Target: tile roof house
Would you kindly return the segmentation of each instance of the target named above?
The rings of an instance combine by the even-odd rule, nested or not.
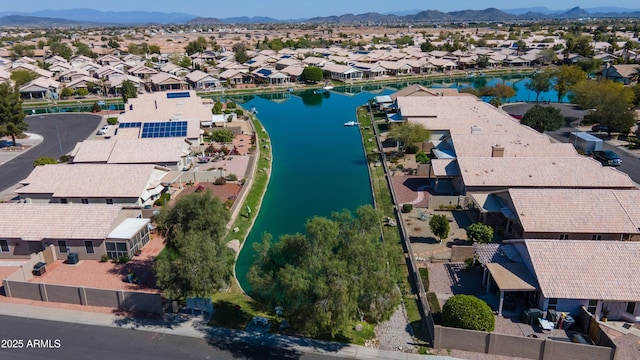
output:
[[[189,74],[185,77],[188,83],[193,89],[200,90],[208,90],[217,88],[221,87],[220,81],[216,78],[205,72],[197,70]]]
[[[58,91],[60,88],[60,83],[54,80],[44,77],[40,77],[27,83],[20,87],[20,94],[23,99],[58,99]]]
[[[640,190],[634,189],[621,190],[609,189],[511,189],[487,194],[472,194],[473,204],[472,214],[487,224],[501,226],[506,237],[523,238],[591,240],[629,240],[640,241],[640,211],[636,205],[640,200]]]
[[[24,186],[15,191],[22,201],[37,203],[53,203],[102,204],[118,204],[141,207],[152,204],[165,190],[163,179],[170,171],[170,169],[158,166],[145,164],[55,164],[35,167],[29,176],[19,183]]]
[[[37,253],[53,243],[59,258],[64,258],[69,253],[77,253],[79,259],[89,259],[96,260],[106,255],[110,258],[117,258],[123,255],[132,256],[150,240],[149,229],[149,219],[142,219],[140,210],[124,209],[118,205],[47,204],[3,203],[0,207],[0,259],[14,259],[29,258],[30,254]]]
[[[637,270],[640,266],[640,242],[563,240],[526,239],[522,240],[505,240],[500,248],[506,250],[508,256],[520,255],[516,262],[499,257],[484,264],[490,272],[487,283],[488,290],[494,282],[500,290],[501,296],[499,308],[501,312],[505,292],[518,291],[528,292],[535,305],[544,311],[554,310],[558,313],[577,314],[581,306],[599,319],[606,312],[607,319],[631,322],[640,322],[640,275]],[[504,284],[517,283],[518,279],[521,286],[509,289]],[[519,271],[499,271],[517,267]]]
[[[116,138],[108,141],[102,140],[86,140],[77,144],[73,151],[69,154],[73,157],[72,163],[133,164],[150,164],[162,166],[174,170],[181,170],[189,167],[192,161],[190,156],[191,150],[191,144],[183,138],[178,137],[164,138],[148,138],[142,139],[138,138],[134,139],[123,138],[121,139],[116,136]]]

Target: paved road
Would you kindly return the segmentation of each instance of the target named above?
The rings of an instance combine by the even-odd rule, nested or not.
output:
[[[335,354],[329,355],[305,353],[290,349],[230,342],[219,339],[202,339],[135,330],[77,324],[6,316],[0,316],[0,359],[83,359],[90,358],[95,360],[128,359],[238,359],[325,359],[334,358]],[[36,349],[27,347],[29,341],[36,339],[49,340],[53,348]],[[6,339],[23,340],[22,349],[6,349]],[[57,347],[56,340],[60,341]]]
[[[556,140],[562,142],[569,142],[568,134],[575,131],[576,122],[588,111],[580,109],[574,105],[570,104],[562,104],[554,103],[550,105],[557,108],[559,108],[568,121],[568,125],[552,132],[547,132],[547,134]],[[640,183],[640,159],[635,155],[625,151],[625,149],[619,148],[610,144],[605,141],[602,149],[615,151],[621,157],[623,164],[617,169],[629,175],[633,182]],[[529,108],[533,107],[533,103],[518,103],[504,106],[503,109],[510,114],[519,115],[523,115]],[[604,132],[602,135],[606,135]]]
[[[32,116],[25,118],[25,122],[29,124],[28,132],[41,135],[44,139],[41,144],[0,166],[0,191],[7,189],[28,176],[32,170],[34,160],[42,156],[57,158],[73,150],[77,142],[81,142],[94,132],[101,120],[101,116],[89,114],[53,114],[40,116]]]

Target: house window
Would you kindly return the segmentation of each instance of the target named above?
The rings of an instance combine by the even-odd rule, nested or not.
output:
[[[567,234],[561,234],[559,239],[562,240],[567,240],[569,239],[569,235]]]
[[[58,240],[58,243],[59,251],[62,255],[62,253],[66,253],[68,252],[68,248],[66,242],[67,241],[62,240]]]
[[[118,258],[125,255],[128,255],[127,246],[126,242],[106,242],[105,244],[107,252],[107,256],[112,259]]]
[[[93,243],[92,241],[84,241],[84,243],[87,255],[88,254],[93,254],[95,253]]]
[[[8,241],[6,240],[0,240],[0,252],[4,253],[9,251]]]
[[[557,310],[558,300],[557,298],[550,298],[548,301],[548,306],[547,310]]]
[[[111,205],[113,204],[113,199],[106,199],[106,204]]]
[[[83,198],[82,200],[81,198],[81,203],[84,204],[89,204],[89,200],[87,198]]]
[[[598,303],[598,300],[589,300],[587,308],[587,311],[591,314],[596,314],[597,307]]]
[[[602,235],[600,234],[596,234],[592,235],[592,240],[602,240]]]
[[[635,312],[636,302],[629,302],[627,303],[626,312],[633,315],[635,314]]]
[[[67,204],[68,202],[66,198],[61,198],[60,201],[61,204]]]

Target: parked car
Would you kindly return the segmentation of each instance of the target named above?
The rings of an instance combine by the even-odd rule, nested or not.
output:
[[[593,152],[593,158],[601,162],[605,166],[619,166],[622,164],[622,160],[617,153],[611,150],[600,150]]]
[[[8,140],[0,140],[0,148],[11,147],[22,147],[22,144],[13,142],[14,141]]]
[[[613,132],[619,132],[620,130],[616,128],[609,128],[609,126],[600,124],[595,124],[597,125],[593,125],[591,130],[594,132],[608,132],[606,133]]]
[[[107,130],[105,129],[101,129],[97,131],[96,135],[105,135],[107,132]]]

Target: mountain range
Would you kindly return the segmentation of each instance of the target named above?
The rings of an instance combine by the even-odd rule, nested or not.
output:
[[[42,10],[28,13],[12,12],[0,12],[0,26],[34,27],[122,25],[172,24],[206,25],[217,24],[280,23],[304,22],[317,23],[401,23],[477,21],[539,20],[544,19],[574,19],[588,17],[640,17],[640,10],[614,7],[601,7],[584,9],[577,7],[566,10],[550,10],[544,7],[532,7],[502,10],[491,8],[480,10],[467,10],[448,12],[443,12],[435,10],[407,10],[384,14],[373,12],[358,14],[346,14],[333,16],[317,17],[306,19],[292,19],[284,20],[267,17],[245,17],[219,18],[201,17],[185,13],[173,13],[138,11],[101,11],[90,9]]]

